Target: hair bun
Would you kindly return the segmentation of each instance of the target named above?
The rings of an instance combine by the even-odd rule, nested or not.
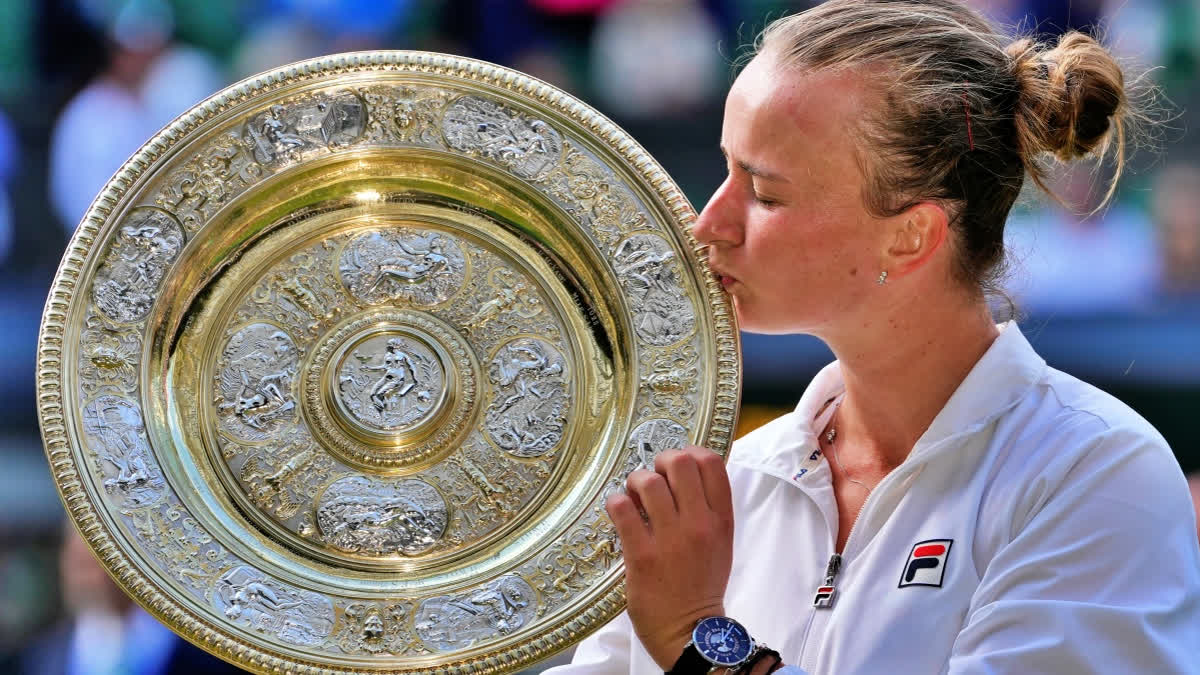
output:
[[[1015,115],[1020,152],[1028,157],[1048,151],[1064,161],[1104,151],[1112,127],[1122,132],[1122,113],[1126,103],[1124,78],[1120,67],[1110,53],[1092,37],[1072,30],[1062,35],[1056,46],[1048,50],[1028,39],[1018,40],[1007,47],[1006,51],[1012,59],[1019,95]]]

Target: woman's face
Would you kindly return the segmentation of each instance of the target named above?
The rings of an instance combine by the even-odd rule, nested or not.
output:
[[[884,223],[867,212],[863,202],[863,178],[853,146],[854,120],[861,117],[862,106],[870,103],[859,77],[851,73],[804,73],[778,69],[767,54],[756,57],[737,79],[727,99],[721,143],[728,164],[728,176],[709,201],[692,230],[699,241],[709,245],[710,263],[723,286],[732,296],[742,328],[753,332],[829,334],[835,320],[848,327],[868,318],[867,296],[875,291],[887,247]]]

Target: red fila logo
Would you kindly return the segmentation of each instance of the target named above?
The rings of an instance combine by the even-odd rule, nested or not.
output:
[[[817,589],[814,599],[813,606],[819,608],[828,608],[832,606],[835,593],[835,588],[832,586],[822,586]]]
[[[946,539],[920,541],[915,544],[904,567],[899,587],[916,585],[942,587],[948,556],[953,540]]]

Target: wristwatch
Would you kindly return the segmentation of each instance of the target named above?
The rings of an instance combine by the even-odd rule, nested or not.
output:
[[[691,639],[667,675],[700,675],[722,668],[727,668],[729,673],[734,673],[766,652],[777,655],[775,651],[755,642],[744,626],[735,620],[724,616],[702,618],[694,628]]]

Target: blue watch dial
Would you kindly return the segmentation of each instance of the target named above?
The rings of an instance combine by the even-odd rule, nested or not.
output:
[[[696,648],[705,659],[714,664],[722,666],[732,666],[739,665],[749,657],[754,647],[754,643],[747,631],[741,624],[727,617],[709,617],[699,621],[693,631],[693,641]]]

